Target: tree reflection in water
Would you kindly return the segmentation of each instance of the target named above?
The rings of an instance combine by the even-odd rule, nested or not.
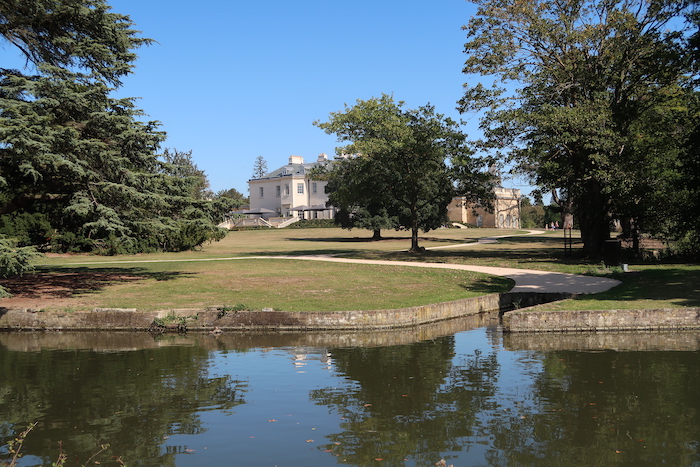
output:
[[[372,333],[249,333],[168,338],[170,342],[158,341],[147,335],[130,336],[111,352],[92,350],[113,337],[80,335],[74,342],[58,335],[22,336],[0,335],[0,442],[5,443],[33,421],[40,422],[26,442],[24,453],[46,464],[57,457],[59,440],[71,458],[83,463],[102,443],[111,443],[110,455],[120,455],[133,466],[193,465],[323,465],[342,464],[402,466],[432,466],[442,458],[455,465],[700,465],[700,334],[500,336],[496,327],[473,329],[474,322],[457,330],[443,325]]]
[[[81,350],[42,350],[38,352],[18,352],[0,351],[0,405],[2,409],[0,415],[0,446],[4,444],[33,421],[40,422],[25,442],[23,454],[39,457],[45,466],[57,458],[60,442],[69,459],[84,462],[104,444],[111,444],[106,454],[136,460],[129,465],[158,466],[175,465],[174,453],[187,451],[187,446],[169,446],[163,453],[162,448],[169,435],[202,433],[201,414],[209,410],[224,410],[243,403],[246,384],[229,376],[213,377],[208,376],[209,351],[197,346],[175,346],[169,347],[110,353]]]
[[[328,436],[332,442],[325,447],[352,465],[367,465],[379,457],[388,465],[403,465],[407,456],[418,465],[433,465],[442,453],[462,450],[464,441],[478,434],[478,415],[494,404],[498,366],[495,353],[483,353],[479,350],[455,359],[455,337],[445,337],[408,346],[339,349],[331,352],[337,370],[352,381],[343,386],[310,391],[313,402],[329,406],[343,417],[342,432]]]

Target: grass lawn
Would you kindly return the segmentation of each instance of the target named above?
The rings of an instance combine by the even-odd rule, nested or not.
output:
[[[119,278],[109,280],[97,287],[85,287],[74,295],[87,305],[148,310],[203,307],[214,305],[232,306],[244,305],[252,309],[272,308],[287,311],[329,311],[387,309],[440,302],[505,291],[512,287],[512,280],[470,272],[397,267],[393,266],[376,266],[270,259],[242,259],[229,261],[181,263],[177,262],[157,263],[127,267],[63,267],[46,269],[54,273],[66,272],[81,273],[92,271],[98,273],[119,274]]]
[[[627,273],[617,272],[610,276],[621,280],[622,284],[606,292],[580,296],[574,299],[538,306],[537,310],[598,310],[621,309],[645,309],[691,307],[700,307],[700,265],[676,264],[638,264],[630,266],[632,271]]]
[[[423,234],[420,244],[427,247],[454,246],[413,255],[405,251],[410,245],[410,233],[385,231],[385,241],[371,242],[371,232],[360,230],[349,231],[335,228],[232,231],[224,240],[205,245],[197,251],[107,257],[90,255],[51,255],[41,260],[36,274],[23,279],[29,295],[39,296],[40,284],[56,283],[61,292],[59,299],[45,301],[45,309],[90,309],[96,307],[135,308],[145,310],[243,304],[253,309],[272,308],[290,311],[329,311],[394,308],[439,302],[508,290],[513,282],[502,278],[458,271],[250,258],[255,256],[337,254],[354,258],[383,259],[454,263],[535,269],[580,274],[606,275],[622,280],[623,284],[605,293],[589,295],[549,305],[549,309],[596,309],[700,306],[700,266],[680,264],[636,264],[630,261],[630,274],[583,261],[577,257],[581,245],[574,244],[573,258],[565,257],[561,232],[505,238],[496,243],[473,244],[481,238],[519,233],[515,231],[487,229],[443,229]]]

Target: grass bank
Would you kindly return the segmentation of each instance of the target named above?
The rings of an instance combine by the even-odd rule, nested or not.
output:
[[[445,301],[508,290],[512,284],[510,280],[473,273],[440,270],[250,258],[254,256],[298,255],[340,255],[355,258],[436,262],[533,269],[579,274],[603,275],[621,280],[623,284],[604,293],[589,295],[547,306],[553,309],[663,308],[700,305],[700,265],[630,262],[630,273],[585,262],[578,255],[580,244],[575,243],[573,257],[565,256],[562,232],[504,238],[495,243],[477,243],[482,238],[519,233],[515,231],[487,229],[443,229],[426,233],[421,240],[422,247],[437,249],[418,254],[406,253],[411,241],[408,232],[386,231],[384,241],[372,242],[368,231],[331,228],[289,230],[281,229],[230,232],[224,240],[205,245],[197,251],[108,257],[89,255],[52,255],[43,259],[36,274],[26,277],[20,285],[46,309],[88,309],[96,307],[136,308],[145,310],[197,307],[212,305],[235,306],[241,304],[253,309],[270,308],[293,311],[330,311],[397,308]],[[0,300],[0,307],[7,306],[8,301]]]

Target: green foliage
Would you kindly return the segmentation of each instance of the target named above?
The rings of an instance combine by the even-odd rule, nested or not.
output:
[[[44,64],[65,69],[79,69],[87,72],[97,79],[103,80],[114,85],[120,84],[120,79],[130,72],[137,57],[133,49],[152,43],[151,39],[137,37],[138,32],[132,29],[133,24],[128,16],[110,12],[110,6],[103,0],[33,0],[29,2],[24,0],[0,0],[0,36],[19,50],[27,60],[37,66]]]
[[[254,163],[252,177],[254,179],[258,179],[264,177],[268,173],[268,169],[266,160],[261,156],[257,156]]]
[[[650,226],[660,222],[654,211],[673,185],[678,173],[678,161],[687,130],[687,97],[681,89],[688,68],[683,53],[683,25],[680,19],[688,5],[687,1],[665,0],[550,2],[538,0],[511,2],[500,0],[477,0],[478,11],[465,28],[467,33],[465,73],[496,78],[493,88],[482,84],[468,85],[460,105],[462,111],[485,110],[482,125],[485,135],[482,147],[516,164],[516,170],[526,173],[544,191],[561,190],[562,198],[555,199],[566,211],[575,213],[581,228],[585,251],[592,257],[598,254],[609,235],[608,223],[612,217],[630,216]]]
[[[237,190],[235,188],[231,188],[226,190],[221,190],[214,194],[214,199],[223,198],[227,198],[232,200],[236,203],[234,207],[239,207],[243,204],[249,203],[249,199]]]
[[[304,219],[289,225],[284,229],[297,229],[320,228],[326,228],[333,227],[335,224],[333,219]]]
[[[436,113],[433,106],[427,105],[414,110],[404,109],[404,102],[395,102],[391,96],[383,97],[357,101],[356,105],[331,114],[328,122],[314,124],[329,134],[337,134],[338,141],[350,143],[336,150],[342,158],[330,168],[327,175],[329,203],[339,208],[339,222],[345,227],[361,226],[375,231],[375,237],[381,228],[402,228],[412,231],[411,252],[421,251],[418,245],[418,230],[427,231],[441,226],[447,221],[446,208],[455,193],[453,180],[457,180],[460,192],[467,193],[467,186],[477,188],[486,199],[487,186],[476,170],[481,161],[471,157],[472,152],[466,145],[466,138],[455,121]]]
[[[47,245],[51,240],[54,231],[48,218],[45,214],[38,212],[34,213],[20,212],[14,212],[0,217],[0,234],[15,240],[18,246],[22,246],[35,245],[41,247]]]
[[[231,312],[236,313],[242,311],[253,311],[250,307],[244,304],[237,304],[233,306],[225,305],[217,310],[217,318],[220,319],[224,317],[227,313]]]
[[[14,439],[10,440],[7,444],[7,448],[8,452],[12,457],[8,463],[4,461],[0,462],[0,466],[5,467],[12,467],[16,466],[19,459],[22,455],[21,451],[27,436],[32,429],[39,423],[37,422],[33,422],[28,426],[26,430],[22,432]]]
[[[192,151],[184,152],[173,149],[166,148],[161,155],[162,166],[161,171],[166,174],[180,178],[185,184],[189,185],[189,193],[193,198],[200,199],[212,198],[213,194],[209,189],[210,185],[205,173],[197,167],[192,158]]]
[[[6,278],[10,277],[21,276],[25,273],[30,272],[33,268],[32,261],[41,256],[33,247],[26,246],[24,247],[18,247],[15,241],[0,236],[0,276]],[[12,296],[4,287],[0,286],[0,298]]]
[[[114,87],[131,70],[136,48],[151,41],[137,37],[128,17],[111,13],[103,0],[57,2],[52,0],[29,2],[0,0],[0,36],[20,50],[35,67],[37,74],[28,76],[17,70],[0,69],[0,230],[26,244],[48,246],[57,251],[95,251],[108,254],[163,250],[178,251],[193,248],[223,235],[215,226],[237,202],[224,198],[211,200],[205,175],[194,164],[191,153],[167,149],[160,156],[157,151],[165,137],[156,121],[143,121],[144,113],[136,108],[132,99],[110,97]]]

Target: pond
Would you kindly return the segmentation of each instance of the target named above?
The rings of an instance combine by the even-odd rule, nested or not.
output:
[[[503,335],[491,315],[411,329],[366,333],[250,333],[210,335],[15,333],[0,334],[0,465],[10,457],[7,444],[32,422],[38,422],[26,438],[18,465],[49,465],[64,453],[70,465],[186,466],[195,465],[314,466],[336,465],[433,466],[442,460],[457,467],[531,465],[700,465],[700,333],[648,333],[565,335]]]

